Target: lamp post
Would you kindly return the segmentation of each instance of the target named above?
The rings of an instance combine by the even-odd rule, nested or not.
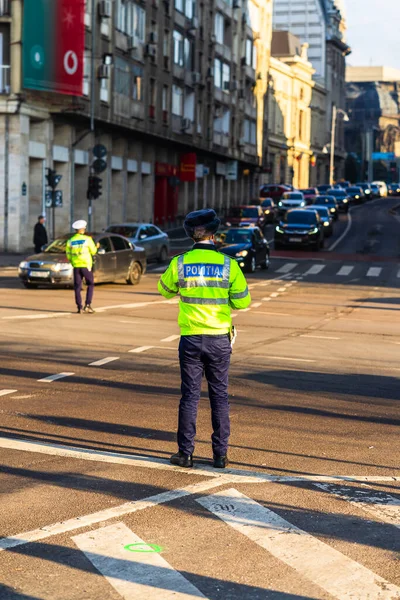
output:
[[[344,121],[347,122],[350,120],[348,115],[343,109],[339,109],[333,104],[332,111],[332,122],[331,133],[330,156],[330,175],[329,184],[332,186],[334,182],[334,176],[335,144],[336,130],[337,116],[340,115],[342,116]]]

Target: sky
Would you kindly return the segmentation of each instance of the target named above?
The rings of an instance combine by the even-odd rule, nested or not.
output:
[[[354,66],[378,66],[383,65],[400,69],[400,0],[344,0],[347,14],[347,41],[353,50],[347,60],[348,64]]]

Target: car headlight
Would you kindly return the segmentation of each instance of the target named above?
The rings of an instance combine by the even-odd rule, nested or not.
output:
[[[302,207],[306,206],[306,203],[305,202],[301,202],[300,206]]]
[[[337,212],[336,211],[336,208],[332,207],[334,208],[330,208],[330,212],[333,213]]]
[[[19,264],[19,268],[21,269],[25,269],[29,268],[29,263],[25,261],[23,261]]]
[[[284,231],[280,226],[276,226],[276,229],[275,230],[280,233],[284,233]]]
[[[348,199],[344,198],[346,199],[343,199],[343,203],[345,204],[348,203]]]
[[[52,266],[52,270],[57,272],[61,271],[70,270],[71,268],[71,264],[67,263],[57,263]]]
[[[265,209],[265,214],[270,214],[271,211],[268,209],[266,211]]]
[[[324,221],[324,226],[328,227],[329,226],[329,222],[328,221]]]
[[[236,254],[237,257],[246,257],[248,255],[248,251],[246,250],[242,250],[244,251],[241,251],[237,253]]]
[[[226,226],[229,226],[227,227],[231,226],[231,223],[230,222],[226,222]]]
[[[368,189],[366,189],[365,192],[365,194],[369,194],[372,192]]]
[[[357,195],[356,194],[355,199],[359,199],[360,197],[361,196]]]
[[[284,204],[280,201],[278,204],[278,206],[282,207],[283,205]]]
[[[313,234],[317,234],[319,231],[318,227],[314,227],[309,233],[310,235]]]

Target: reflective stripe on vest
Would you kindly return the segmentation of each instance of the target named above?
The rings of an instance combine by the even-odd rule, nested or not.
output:
[[[204,287],[225,289],[229,289],[230,268],[231,260],[228,256],[224,256],[224,264],[215,263],[217,267],[222,267],[222,278],[216,279],[206,279],[202,273],[190,280],[185,280],[184,263],[184,257],[183,255],[178,258],[178,275],[179,287],[182,289],[186,289],[196,287]]]
[[[183,303],[199,305],[226,305],[230,302],[228,298],[199,298],[183,296],[181,294],[180,299]]]

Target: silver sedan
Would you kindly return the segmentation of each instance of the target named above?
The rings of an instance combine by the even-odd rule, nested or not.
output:
[[[170,241],[168,235],[162,231],[156,226],[150,223],[121,223],[119,224],[113,224],[107,227],[106,232],[108,232],[121,235],[129,239],[132,244],[140,246],[145,249],[147,260],[156,260],[159,262],[164,262],[168,259],[170,246]]]

